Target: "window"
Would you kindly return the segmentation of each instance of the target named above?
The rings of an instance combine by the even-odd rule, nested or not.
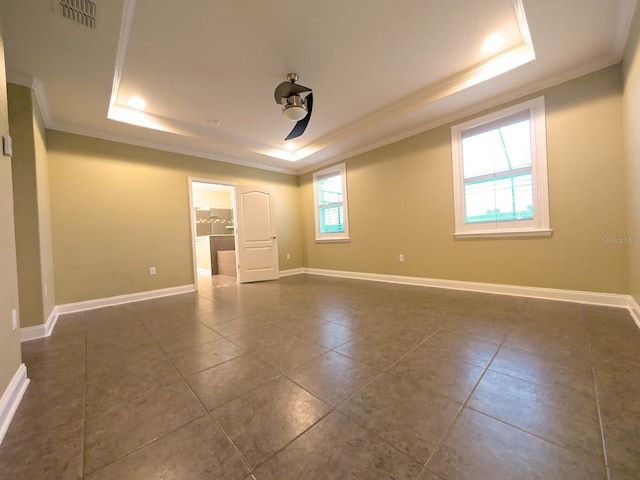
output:
[[[552,234],[549,226],[546,157],[546,134],[544,96],[452,127],[452,156],[454,179],[455,237],[506,236],[539,236]]]
[[[349,237],[345,163],[314,173],[313,177],[316,230],[316,241],[348,241]]]

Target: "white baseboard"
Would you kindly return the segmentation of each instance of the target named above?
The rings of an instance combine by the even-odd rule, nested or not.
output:
[[[629,311],[637,326],[640,328],[640,306],[636,301],[633,296],[629,295],[629,305],[628,307]]]
[[[633,297],[629,295],[523,286],[415,277],[309,268],[296,268],[278,272],[280,278],[304,273],[314,275],[392,283],[505,295],[544,299],[624,308],[628,309],[636,324],[640,327],[640,307]],[[70,313],[117,305],[195,291],[195,285],[182,286],[110,297],[55,306],[44,325],[21,328],[21,341],[24,342],[50,336],[60,314]]]
[[[569,290],[487,283],[426,278],[357,272],[340,271],[311,268],[303,268],[304,273],[325,276],[393,283],[459,290],[542,299],[554,300],[586,304],[627,308],[640,328],[640,308],[633,298],[629,295]]]
[[[43,325],[21,328],[21,341],[23,342],[43,338],[50,336],[57,321],[59,315],[69,313],[91,310],[108,306],[112,306],[157,298],[196,291],[195,286],[193,284],[181,286],[128,294],[60,305],[55,307],[47,320]]]
[[[1,444],[28,385],[30,380],[27,377],[27,370],[25,364],[21,364],[17,370],[8,386],[0,398],[0,444]]]
[[[20,331],[21,342],[25,342],[50,336],[58,319],[58,307],[54,307],[48,317],[46,322],[42,325],[21,328]]]
[[[305,269],[303,268],[297,268],[295,269],[281,270],[279,273],[279,277],[284,277],[301,274],[305,273]]]

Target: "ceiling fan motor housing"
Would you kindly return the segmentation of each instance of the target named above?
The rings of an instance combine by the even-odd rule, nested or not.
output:
[[[307,115],[307,108],[305,100],[301,97],[297,95],[292,95],[287,98],[282,108],[283,113],[289,120],[297,122],[303,118]]]

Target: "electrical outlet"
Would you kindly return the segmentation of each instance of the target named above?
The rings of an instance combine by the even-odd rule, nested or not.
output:
[[[404,256],[403,254],[399,254],[399,262],[404,262],[405,260]]]
[[[46,283],[44,286],[44,296],[47,297],[48,295],[48,288]]]
[[[288,260],[292,259],[291,258],[291,254],[289,253],[287,253],[286,258]]]
[[[12,315],[12,329],[15,331],[17,329],[18,325],[18,321],[17,310],[15,309],[13,309],[11,313]]]
[[[156,275],[156,268],[154,267],[150,267],[149,272],[150,275]]]

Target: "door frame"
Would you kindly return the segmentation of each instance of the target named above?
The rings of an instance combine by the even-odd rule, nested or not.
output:
[[[236,189],[238,183],[207,178],[195,177],[188,176],[189,205],[189,213],[191,232],[192,262],[192,266],[194,278],[194,291],[199,291],[197,266],[196,245],[196,229],[194,209],[193,190],[193,183],[203,183],[215,185],[222,185],[231,187],[232,191],[231,193],[233,210],[234,226],[236,225],[236,212],[237,208],[235,199]],[[234,243],[236,254],[236,271],[237,269],[237,247],[237,236],[234,228]]]

